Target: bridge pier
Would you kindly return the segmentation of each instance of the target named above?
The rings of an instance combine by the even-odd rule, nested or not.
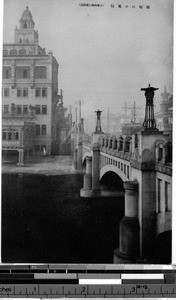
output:
[[[79,141],[78,143],[77,158],[77,169],[80,170],[82,169],[82,162],[83,150],[83,146],[82,141]]]
[[[100,188],[99,184],[100,176],[100,146],[98,145],[94,145],[92,148],[93,153],[92,160],[92,195],[95,196],[99,196],[100,194]]]
[[[92,157],[88,156],[86,158],[86,175],[85,173],[83,183],[83,187],[80,191],[80,196],[83,197],[91,197],[92,195]]]
[[[138,217],[138,183],[135,181],[126,181],[128,182],[124,182],[125,194],[125,215],[120,222],[119,243],[119,248],[114,251],[114,262],[115,264],[122,263],[135,263],[139,257],[140,253],[140,233]]]
[[[73,152],[73,168],[76,169],[77,169],[77,149],[74,149]]]

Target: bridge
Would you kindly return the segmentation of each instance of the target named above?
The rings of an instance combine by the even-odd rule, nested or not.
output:
[[[103,190],[101,184],[102,179],[114,174],[119,179],[117,182],[117,190],[123,186],[125,197],[125,214],[120,223],[119,248],[114,251],[114,263],[149,262],[153,254],[153,246],[156,242],[157,238],[162,234],[171,232],[171,212],[172,206],[171,202],[172,196],[172,147],[171,140],[169,135],[165,135],[154,126],[145,126],[144,122],[142,130],[126,135],[117,136],[104,134],[101,129],[100,119],[97,114],[97,123],[91,145],[84,145],[81,140],[78,142],[77,147],[74,152],[73,166],[79,170],[86,161],[86,172],[84,176],[84,180],[83,187],[80,192],[81,197],[89,197],[110,196],[111,192]]]

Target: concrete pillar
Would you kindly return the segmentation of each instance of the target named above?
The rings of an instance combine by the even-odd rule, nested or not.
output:
[[[98,191],[99,189],[99,184],[100,172],[99,168],[100,160],[100,150],[99,145],[94,145],[92,148],[93,153],[92,164],[92,190],[94,191]]]
[[[92,191],[92,157],[88,157],[90,156],[86,157],[86,172],[84,176],[83,183],[83,187],[80,191],[80,196],[83,197],[91,197]]]
[[[77,169],[77,149],[74,149],[73,152],[73,168],[76,169]]]
[[[140,188],[141,190],[141,194],[139,198],[139,211],[138,215],[140,226],[140,251],[141,257],[145,259],[149,259],[152,257],[153,253],[153,248],[156,237],[156,173],[154,170],[150,172],[148,171],[142,171],[141,174],[141,184]]]
[[[77,159],[77,168],[78,170],[82,169],[82,165],[83,151],[83,146],[82,141],[79,141],[78,144]]]
[[[19,151],[19,161],[17,165],[22,166],[24,165],[24,151],[25,150],[21,149]]]
[[[140,234],[138,216],[138,183],[134,181],[126,181],[128,182],[124,182],[125,194],[125,215],[120,222],[119,243],[119,248],[114,251],[114,263],[135,263],[140,254]]]
[[[92,157],[88,157],[90,156],[86,157],[86,173],[84,177],[84,188],[87,189],[91,190],[92,188]]]
[[[24,164],[24,150],[22,148],[21,153],[21,164]]]

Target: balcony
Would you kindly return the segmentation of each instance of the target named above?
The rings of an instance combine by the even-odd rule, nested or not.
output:
[[[34,117],[34,112],[30,112],[26,114],[9,113],[4,113],[3,111],[2,116],[2,118],[11,118],[26,119],[26,118],[33,119]]]
[[[2,143],[2,149],[5,148],[9,148],[7,149],[12,148],[12,149],[15,148],[22,146],[21,145],[19,140],[3,140]]]

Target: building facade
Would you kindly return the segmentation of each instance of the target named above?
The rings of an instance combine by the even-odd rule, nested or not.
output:
[[[58,94],[58,63],[51,51],[47,54],[45,50],[39,46],[39,35],[35,28],[35,24],[33,20],[32,15],[27,6],[19,22],[19,28],[16,27],[14,31],[14,44],[3,44],[3,70],[2,93],[2,128],[3,132],[2,137],[2,150],[14,150],[19,152],[19,163],[22,163],[24,152],[28,153],[33,152],[51,154],[57,143],[58,132],[57,131],[59,121],[56,115],[60,104],[61,107],[63,103],[59,103],[61,98]],[[22,152],[22,158],[20,155]]]

